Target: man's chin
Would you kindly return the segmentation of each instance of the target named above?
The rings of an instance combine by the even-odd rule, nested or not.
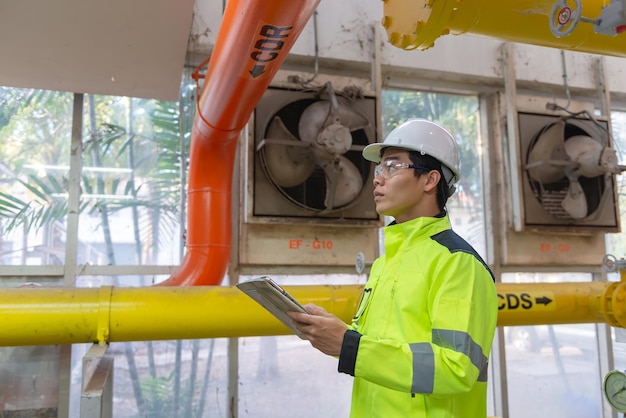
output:
[[[393,211],[381,204],[377,204],[375,209],[378,214],[382,216],[392,216],[393,218]]]

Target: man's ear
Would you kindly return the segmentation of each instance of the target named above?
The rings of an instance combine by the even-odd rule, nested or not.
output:
[[[424,190],[427,191],[427,192],[433,190],[436,192],[439,181],[442,181],[441,174],[438,170],[432,170],[426,174],[427,178],[426,185],[425,183]]]

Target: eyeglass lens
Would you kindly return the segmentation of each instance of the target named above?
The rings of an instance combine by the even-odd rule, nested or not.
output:
[[[378,164],[375,168],[374,173],[375,177],[381,176],[382,178],[386,180],[394,176],[398,172],[399,172],[401,168],[405,168],[407,165],[400,163],[395,163],[390,161],[386,161],[386,162]]]

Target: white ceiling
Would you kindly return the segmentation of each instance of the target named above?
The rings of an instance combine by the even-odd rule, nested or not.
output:
[[[46,89],[51,90],[172,100],[177,100],[193,14],[193,0],[16,0],[0,2],[0,86]]]

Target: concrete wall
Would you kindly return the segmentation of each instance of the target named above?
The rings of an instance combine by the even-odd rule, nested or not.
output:
[[[503,85],[500,58],[501,40],[470,35],[449,35],[438,38],[433,48],[424,51],[414,50],[408,51],[402,50],[388,43],[386,34],[380,23],[383,13],[383,2],[378,0],[322,0],[317,10],[317,41],[321,71],[327,68],[343,71],[369,71],[374,51],[374,27],[379,26],[382,43],[381,50],[384,84],[400,86],[408,82],[426,87],[451,84],[458,88],[464,87],[472,91],[480,91]],[[560,49],[515,43],[515,67],[518,83],[522,88],[564,95],[562,53]],[[189,46],[189,56],[200,60],[209,54],[216,38],[221,20],[222,1],[213,0],[196,3],[196,12],[192,29],[193,41]],[[568,84],[573,94],[593,95],[596,89],[596,63],[600,55],[569,51],[564,52]],[[604,57],[608,84],[615,104],[626,100],[626,58]],[[314,20],[311,19],[292,50],[287,63],[296,62],[300,65],[308,65],[312,72],[315,53],[315,39]]]

